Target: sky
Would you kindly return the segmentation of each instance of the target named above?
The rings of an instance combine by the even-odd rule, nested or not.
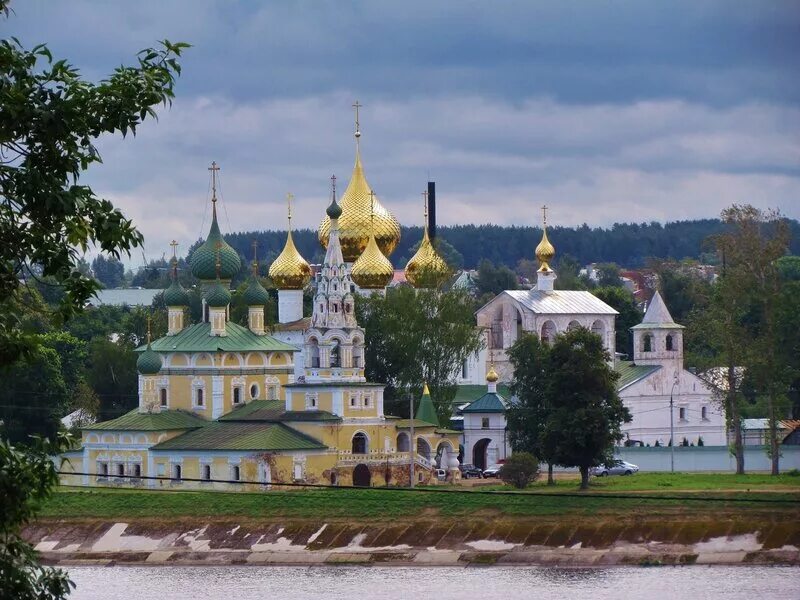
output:
[[[714,217],[732,203],[749,203],[800,219],[800,3],[773,1],[580,2],[368,1],[265,2],[196,0],[125,1],[29,0],[12,2],[13,15],[0,24],[3,37],[14,34],[27,48],[45,41],[56,58],[67,58],[90,80],[100,80],[120,64],[131,64],[137,51],[164,39],[189,42],[173,105],[140,128],[136,138],[103,138],[98,144],[104,163],[92,167],[83,180],[131,217],[145,237],[147,258],[161,257],[174,237],[184,249],[208,231],[209,162],[221,165],[222,232],[286,229],[285,193],[295,194],[295,227],[317,227],[328,200],[330,175],[336,174],[343,191],[352,169],[355,151],[353,101],[360,101],[361,147],[366,176],[381,201],[406,225],[422,224],[422,193],[429,179],[436,180],[439,224],[480,223],[539,225],[541,204],[548,204],[550,224],[608,226],[616,222],[670,221]]]

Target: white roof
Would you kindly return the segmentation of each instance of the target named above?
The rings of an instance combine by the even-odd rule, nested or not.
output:
[[[503,293],[509,295],[527,309],[538,314],[580,314],[603,315],[617,315],[617,311],[588,291],[558,290],[547,291],[534,289],[532,290],[508,290]]]
[[[643,319],[641,323],[633,328],[636,329],[651,329],[655,328],[682,329],[683,326],[676,324],[661,296],[657,290],[648,305]]]

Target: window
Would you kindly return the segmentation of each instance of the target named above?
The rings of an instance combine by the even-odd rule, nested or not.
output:
[[[237,465],[233,465],[231,468],[231,479],[234,481],[239,481],[240,479],[240,467]]]
[[[97,464],[97,473],[99,476],[99,478],[104,478],[108,477],[109,467],[108,463],[102,462]]]
[[[203,465],[202,472],[202,479],[208,481],[211,479],[211,465],[205,464],[207,465]]]
[[[182,477],[182,469],[181,465],[178,464],[174,464],[172,468],[172,479],[176,481],[180,481]]]
[[[665,343],[665,347],[666,351],[672,351],[674,350],[673,343],[673,337],[671,334],[666,336]]]
[[[258,385],[254,383],[250,387],[249,391],[251,400],[252,399],[257,399],[259,395],[259,389]]]
[[[370,396],[366,395],[365,394],[363,401],[364,408],[365,407],[369,407],[370,405]]]
[[[642,342],[642,352],[651,352],[653,344],[653,338],[652,334],[648,333],[643,336]]]
[[[305,402],[306,408],[313,409],[317,408],[318,401],[318,397],[316,393],[305,393]]]
[[[331,347],[330,354],[330,365],[333,369],[341,366],[340,355],[340,350],[338,341],[334,341]]]
[[[704,420],[708,420],[707,408],[708,407],[704,406],[702,407],[701,408],[701,419]]]
[[[167,396],[167,389],[165,388],[161,388],[160,391],[160,406],[163,407],[167,407],[168,403]]]
[[[196,391],[196,405],[199,406],[203,406],[204,404],[204,392],[202,388],[198,388]]]
[[[367,454],[368,442],[367,438],[365,434],[361,432],[354,434],[352,441],[352,454]]]
[[[481,421],[481,425],[482,429],[489,429],[490,427],[490,418],[488,417],[482,417]]]
[[[133,475],[136,479],[141,477],[141,465],[137,464],[133,464]]]
[[[267,398],[269,400],[278,400],[278,385],[272,384],[266,386]]]
[[[461,375],[462,379],[467,379],[468,375],[468,361],[465,359],[462,364],[462,366]]]
[[[357,402],[357,398],[355,396],[351,396],[350,401],[350,405],[351,407],[355,407]]]
[[[116,475],[120,477],[124,476],[125,474],[124,464],[120,463],[116,465]]]
[[[679,420],[684,421],[686,420],[686,408],[684,407],[680,407],[679,410]]]
[[[235,387],[234,389],[233,387],[233,404],[239,404],[241,401],[241,390],[239,387]]]

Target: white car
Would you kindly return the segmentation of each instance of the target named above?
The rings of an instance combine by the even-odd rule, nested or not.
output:
[[[590,474],[594,476],[601,477],[612,475],[631,475],[639,471],[639,466],[620,460],[616,460],[608,465],[601,465],[590,469]]]
[[[492,478],[497,477],[499,472],[503,465],[493,465],[483,470],[483,478]]]

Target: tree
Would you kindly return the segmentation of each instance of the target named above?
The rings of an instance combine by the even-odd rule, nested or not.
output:
[[[625,354],[632,360],[633,354],[633,340],[630,328],[640,323],[642,319],[642,314],[637,306],[632,293],[624,287],[600,287],[591,291],[594,295],[616,310],[619,314],[616,318],[615,346],[617,351]]]
[[[506,266],[495,267],[489,260],[484,259],[479,263],[477,285],[479,295],[489,294],[496,295],[505,290],[512,290],[517,289],[517,275]]]
[[[542,444],[545,452],[556,464],[578,467],[581,475],[581,490],[588,489],[590,467],[608,462],[612,459],[614,446],[622,439],[621,423],[631,421],[631,416],[617,393],[616,382],[618,375],[609,364],[610,359],[599,336],[583,328],[576,328],[557,337],[550,350],[549,370],[547,395],[553,399],[553,407],[542,436]]]
[[[622,287],[622,280],[620,276],[620,268],[614,263],[600,263],[595,266],[598,276],[598,286],[603,287]]]
[[[59,478],[52,457],[69,448],[69,439],[60,435],[54,442],[37,440],[32,447],[14,447],[0,436],[0,496],[3,500],[0,504],[0,596],[17,600],[60,600],[66,598],[74,585],[63,570],[39,566],[37,554],[33,547],[22,538],[21,530],[34,517],[40,504],[49,497]]]
[[[116,257],[112,256],[107,258],[101,254],[92,261],[92,270],[96,279],[106,288],[115,288],[120,286],[124,281],[124,266]]]
[[[498,476],[506,483],[512,485],[518,489],[523,489],[538,478],[539,474],[539,462],[535,456],[526,452],[515,452],[512,456],[508,458],[499,471]]]
[[[527,452],[542,461],[548,462],[548,484],[554,484],[552,464],[545,452],[542,443],[542,435],[550,413],[551,404],[546,394],[547,390],[549,347],[541,342],[535,334],[525,333],[518,338],[508,351],[509,360],[513,366],[514,377],[510,385],[511,394],[516,400],[506,410],[507,427],[511,444],[515,454],[519,452]]]
[[[136,366],[135,344],[125,337],[121,337],[115,341],[96,337],[90,344],[87,375],[87,381],[99,398],[98,420],[104,420],[115,418],[137,406],[138,400],[138,377]]]
[[[800,281],[800,256],[782,256],[776,261],[776,265],[779,271],[781,276],[784,281]]]
[[[17,290],[42,276],[65,289],[54,319],[65,320],[80,310],[100,285],[80,271],[82,255],[92,244],[114,259],[142,243],[142,236],[128,219],[107,200],[97,197],[90,187],[79,182],[82,173],[101,159],[95,143],[103,134],[133,134],[145,119],[156,116],[155,106],[171,103],[176,76],[181,72],[177,59],[188,45],[164,40],[157,49],[146,49],[138,54],[136,67],[119,66],[110,77],[96,84],[82,79],[78,70],[64,60],[55,60],[45,44],[26,51],[14,37],[0,42],[0,150],[3,160],[0,170],[0,273],[0,363],[11,363],[24,353],[32,351],[37,339],[20,329],[17,316],[21,311]],[[8,0],[0,0],[0,9],[8,15]]]
[[[581,265],[574,257],[569,254],[564,254],[560,256],[556,269],[558,276],[555,283],[555,288],[561,290],[586,290],[587,286],[584,280],[580,275]]]
[[[434,290],[415,290],[405,285],[387,291],[385,298],[378,295],[358,298],[356,306],[359,323],[365,328],[366,360],[365,370],[368,380],[387,383],[386,402],[387,412],[407,416],[407,393],[417,398],[421,394],[423,382],[427,383],[441,423],[447,423],[451,415],[451,404],[456,392],[457,376],[464,361],[480,350],[483,344],[482,332],[475,326],[471,297],[461,289],[441,293]]]

